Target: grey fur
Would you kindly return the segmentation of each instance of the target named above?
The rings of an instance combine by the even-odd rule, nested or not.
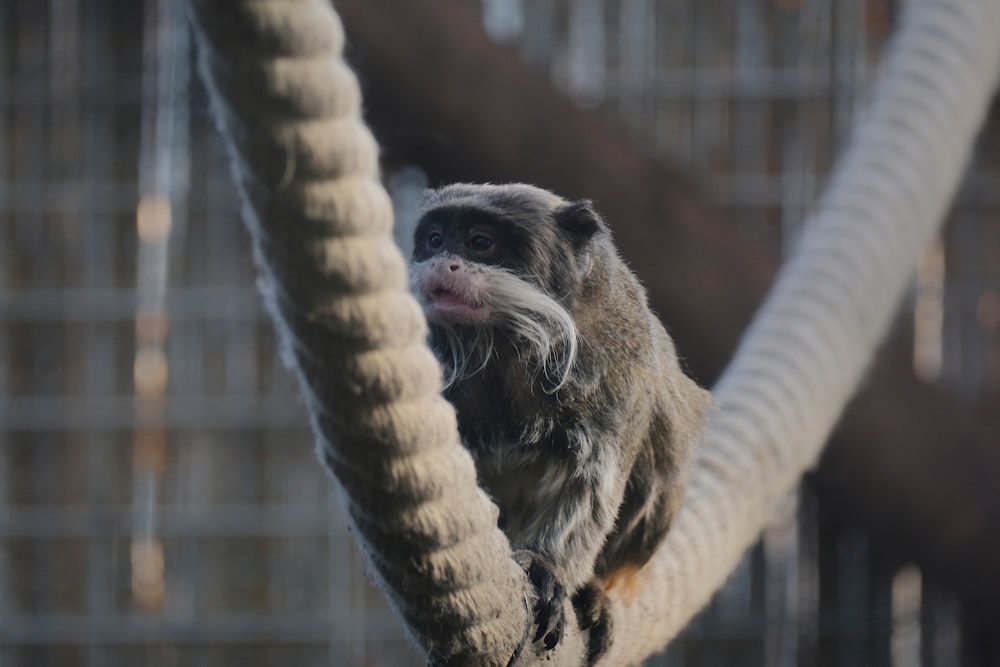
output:
[[[432,346],[450,376],[444,395],[455,406],[464,443],[475,457],[481,483],[499,505],[503,527],[514,548],[539,555],[568,594],[606,582],[618,569],[642,567],[665,535],[682,499],[695,442],[700,433],[711,397],[682,372],[670,337],[648,307],[645,292],[616,251],[607,227],[587,201],[571,202],[531,185],[455,185],[427,192],[416,230],[410,281],[429,318]],[[441,291],[455,292],[473,318],[443,316],[433,305]],[[477,235],[481,233],[494,242],[485,252],[474,250]]]

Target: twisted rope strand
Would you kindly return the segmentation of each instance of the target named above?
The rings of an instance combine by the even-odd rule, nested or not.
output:
[[[864,115],[818,209],[715,391],[716,404],[684,508],[653,563],[649,586],[637,602],[615,606],[615,627],[629,628],[627,641],[617,637],[603,665],[637,663],[671,639],[720,586],[758,535],[771,510],[816,460],[826,438],[869,363],[890,322],[919,257],[934,236],[964,168],[972,141],[981,123],[1000,68],[1000,4],[993,0],[922,0],[908,4],[868,114]]]
[[[497,509],[477,487],[473,462],[459,442],[453,409],[440,396],[440,367],[424,342],[427,330],[419,307],[408,293],[405,263],[391,237],[392,207],[379,181],[377,144],[361,119],[358,81],[342,59],[343,28],[328,3],[318,0],[246,0],[225,3],[197,0],[189,3],[200,40],[200,71],[210,91],[215,118],[227,144],[253,242],[265,300],[274,319],[290,366],[297,371],[317,436],[319,455],[340,483],[356,534],[377,578],[417,643],[434,663],[502,665],[518,650],[527,624],[525,575],[510,557],[510,547],[497,526]]]

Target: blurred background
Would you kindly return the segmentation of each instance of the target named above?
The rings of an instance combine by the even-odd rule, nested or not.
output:
[[[420,665],[378,592],[370,586],[332,485],[313,454],[313,441],[294,383],[275,353],[273,332],[259,305],[250,253],[225,157],[211,123],[182,3],[172,0],[6,0],[0,8],[0,667],[60,665]],[[477,19],[487,35],[581,107],[622,128],[639,152],[674,164],[747,243],[778,256],[795,240],[863,103],[902,5],[891,0],[482,0]],[[936,666],[1000,664],[982,618],[971,619],[948,586],[906,559],[881,557],[866,531],[831,517],[822,499],[806,488],[791,498],[715,600],[653,665],[849,665]],[[995,113],[977,149],[944,236],[922,263],[892,339],[922,378],[945,389],[963,406],[996,407],[1000,374],[1000,125]],[[420,189],[434,178],[404,159],[387,160],[386,176],[404,228]],[[377,44],[351,46],[362,68]]]

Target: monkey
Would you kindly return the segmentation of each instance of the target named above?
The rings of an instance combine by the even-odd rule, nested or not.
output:
[[[544,650],[555,648],[565,632],[565,599],[571,600],[580,630],[588,631],[587,648],[590,665],[611,646],[610,591],[620,584],[626,590],[665,536],[680,505],[698,440],[711,396],[683,372],[671,338],[648,306],[645,290],[615,249],[610,229],[589,200],[572,201],[528,184],[454,184],[426,191],[418,212],[409,271],[411,287],[428,320],[429,344],[444,368],[443,395],[455,407],[461,441],[474,458],[479,482],[500,509],[500,525],[537,592],[534,641]]]

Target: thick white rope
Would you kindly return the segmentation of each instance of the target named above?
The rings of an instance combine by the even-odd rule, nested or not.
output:
[[[405,290],[401,257],[389,244],[390,206],[377,181],[377,148],[360,120],[357,82],[341,59],[342,30],[324,0],[242,0],[230,3],[191,0],[202,37],[202,67],[219,124],[232,149],[236,176],[248,205],[245,217],[255,241],[265,294],[313,415],[321,455],[341,484],[361,542],[376,575],[418,646],[433,659],[454,664],[505,664],[521,647],[526,619],[524,577],[512,564],[507,543],[495,528],[495,509],[475,486],[471,462],[458,443],[453,412],[437,396],[439,375],[422,340],[423,321]],[[602,665],[634,664],[665,645],[711,597],[758,535],[770,512],[815,461],[826,436],[859,381],[887,327],[920,254],[934,234],[957,183],[1000,68],[1000,3],[995,0],[910,0],[873,102],[800,244],[715,391],[717,401],[686,503],[636,598],[615,601],[615,640]],[[526,649],[517,664],[580,664],[580,639],[572,629],[557,649],[540,659]]]
[[[831,429],[861,379],[891,321],[921,255],[935,235],[967,163],[970,147],[984,116],[1000,67],[1000,3],[995,0],[914,0],[909,3],[890,49],[869,110],[864,114],[826,192],[773,289],[714,391],[716,404],[685,505],[655,562],[644,593],[634,604],[616,606],[615,626],[622,629],[603,665],[623,665],[639,661],[675,636],[721,585],[756,538],[776,503],[794,488],[804,471],[814,464]]]

